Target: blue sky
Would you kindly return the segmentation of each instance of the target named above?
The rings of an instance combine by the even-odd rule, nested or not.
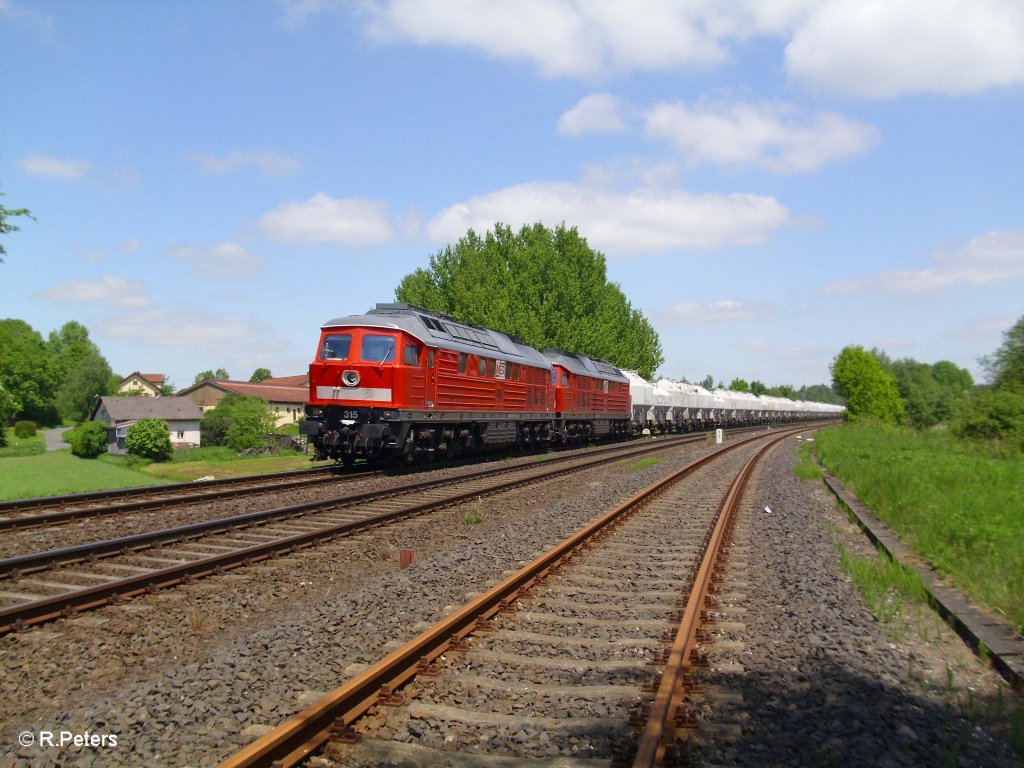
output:
[[[28,207],[38,220],[19,219],[0,269],[0,316],[24,319],[45,336],[69,320],[81,321],[117,373],[162,372],[181,389],[201,370],[223,367],[239,380],[263,366],[280,376],[305,372],[322,322],[391,300],[399,280],[468,230],[536,222],[574,225],[607,260],[609,275],[661,334],[665,376],[758,379],[770,385],[828,383],[830,362],[846,344],[859,344],[928,363],[947,358],[981,376],[977,358],[998,348],[1003,334],[1024,312],[1024,4],[1017,0],[782,0],[776,1],[449,0],[138,2],[0,0],[0,188],[6,208]]]

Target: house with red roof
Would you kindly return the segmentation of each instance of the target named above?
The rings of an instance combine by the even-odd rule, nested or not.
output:
[[[217,406],[228,393],[257,397],[266,400],[275,414],[277,428],[300,420],[304,413],[304,405],[309,396],[308,375],[299,375],[266,379],[260,382],[247,382],[212,379],[206,379],[177,393],[178,396],[190,398],[204,413]]]
[[[115,391],[119,394],[130,396],[143,396],[160,397],[163,393],[163,387],[166,382],[165,374],[145,374],[138,372],[134,372],[122,380]]]

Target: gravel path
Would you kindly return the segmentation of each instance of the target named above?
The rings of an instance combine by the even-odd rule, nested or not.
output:
[[[645,469],[628,462],[476,502],[351,539],[15,635],[0,639],[0,766],[97,765],[210,766],[390,650],[397,639],[409,639],[448,611],[573,531],[600,510],[635,493],[708,448],[701,445]],[[755,483],[748,525],[750,583],[742,664],[748,672],[722,684],[744,695],[733,710],[705,705],[707,719],[748,724],[730,739],[704,736],[693,757],[710,764],[779,765],[844,764],[847,760],[886,765],[947,764],[954,765],[1020,765],[1020,758],[961,714],[957,700],[986,701],[1004,688],[937,624],[935,642],[892,637],[871,618],[845,578],[836,571],[832,537],[841,535],[859,541],[820,484],[801,481],[792,476],[793,442],[787,441]],[[63,730],[82,736],[117,735],[117,746],[56,748],[18,745],[19,734]],[[398,571],[398,552],[416,549],[418,563]],[[769,556],[760,550],[773,540],[785,543],[785,551]],[[824,616],[811,606],[821,601],[832,607]],[[774,514],[757,514],[767,504]],[[953,671],[947,686],[946,662]]]
[[[729,642],[709,644],[711,666],[701,677],[711,692],[697,708],[712,726],[701,730],[689,752],[695,764],[739,766],[818,766],[850,764],[880,766],[1022,766],[1022,761],[993,730],[1008,732],[1013,708],[1021,718],[1021,702],[992,670],[985,668],[936,615],[922,605],[902,605],[901,615],[886,625],[875,621],[850,579],[839,568],[836,546],[868,558],[877,556],[859,529],[852,525],[820,481],[802,481],[793,474],[794,451],[775,451],[758,475],[736,534],[738,568],[732,569],[723,604],[724,617],[739,623],[718,634]],[[730,616],[729,606],[742,606]]]

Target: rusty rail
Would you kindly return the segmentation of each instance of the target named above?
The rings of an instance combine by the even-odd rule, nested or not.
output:
[[[298,763],[332,737],[343,735],[353,723],[373,706],[384,701],[394,701],[400,687],[487,621],[505,607],[510,606],[519,594],[570,559],[597,536],[613,527],[677,480],[728,452],[764,436],[757,436],[724,447],[689,464],[623,503],[536,559],[433,627],[390,654],[351,680],[284,722],[275,729],[223,761],[218,768],[249,768],[253,766],[269,766],[287,768]],[[790,436],[799,429],[786,431],[779,439]]]

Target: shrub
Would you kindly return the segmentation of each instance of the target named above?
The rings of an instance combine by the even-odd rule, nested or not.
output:
[[[35,437],[37,425],[34,421],[26,420],[15,422],[14,430],[17,437],[22,438]]]
[[[998,442],[1024,451],[1024,393],[1007,389],[983,389],[962,402],[953,427],[954,435],[961,438]]]
[[[266,445],[268,434],[273,433],[276,419],[266,400],[258,398],[230,393],[221,400],[217,407],[206,413],[201,424],[201,437],[203,446],[226,445],[236,451]]]
[[[169,459],[173,454],[168,425],[164,420],[152,418],[144,418],[129,427],[126,437],[126,447],[129,455],[141,458],[162,461]]]
[[[107,429],[103,424],[90,421],[81,424],[66,434],[65,439],[71,446],[72,453],[82,458],[95,458],[107,451],[108,445],[108,438]]]

